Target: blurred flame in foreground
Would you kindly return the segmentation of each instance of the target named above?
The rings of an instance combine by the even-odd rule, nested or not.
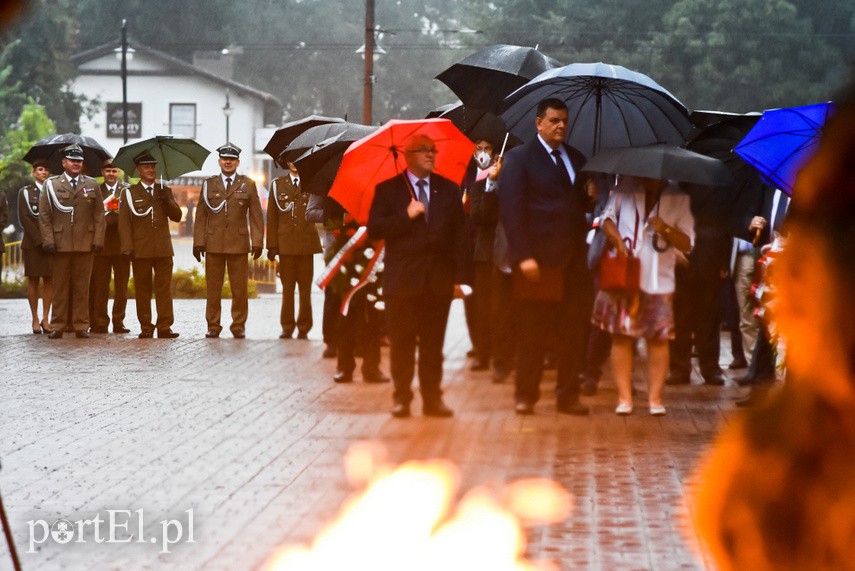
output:
[[[376,571],[440,569],[444,571],[483,569],[494,571],[523,571],[557,569],[553,563],[524,561],[525,537],[522,525],[559,523],[569,516],[572,507],[571,494],[555,482],[543,479],[530,479],[513,482],[497,493],[485,487],[473,488],[453,507],[459,484],[459,473],[453,464],[444,460],[410,461],[394,469],[386,463],[386,450],[378,443],[364,442],[352,446],[345,457],[345,470],[351,483],[365,489],[347,500],[337,518],[318,534],[311,546],[291,546],[280,549],[272,555],[266,567],[268,571],[326,571],[340,569],[369,569]]]

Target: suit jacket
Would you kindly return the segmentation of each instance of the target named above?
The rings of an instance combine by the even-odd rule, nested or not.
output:
[[[119,223],[119,212],[105,209],[105,232],[104,249],[101,253],[95,255],[108,256],[113,256],[120,255],[123,250],[120,248]],[[124,190],[129,185],[125,183],[117,180],[116,189],[117,197],[120,201],[124,199]],[[102,202],[107,199],[110,194],[106,183],[102,183],[100,187]]]
[[[105,231],[104,208],[98,183],[93,178],[83,175],[78,176],[77,190],[72,189],[67,177],[63,174],[49,178],[46,182],[46,187],[49,182],[61,207],[72,208],[72,212],[63,212],[54,206],[47,190],[40,195],[39,212],[39,220],[42,239],[44,245],[54,244],[58,252],[90,252],[93,246],[103,246]]]
[[[171,189],[155,183],[152,194],[146,191],[143,183],[139,182],[122,191],[122,200],[118,216],[118,230],[121,252],[133,251],[135,258],[156,258],[173,256],[173,248],[168,219],[179,223],[183,214],[175,200]],[[152,212],[143,216],[136,215],[147,211],[151,206]]]
[[[585,161],[584,156],[577,150],[565,144],[564,148],[568,154],[575,173],[574,185],[569,186],[559,168],[536,136],[530,141],[509,151],[505,157],[499,180],[499,205],[501,222],[507,238],[509,259],[515,267],[522,260],[533,258],[541,265],[563,267],[578,259],[584,259],[586,250],[586,234],[589,227],[585,215],[588,205],[588,198],[579,172]]]
[[[406,211],[412,196],[405,173],[377,185],[368,220],[368,232],[372,239],[385,240],[383,287],[385,296],[418,296],[428,292],[438,295],[453,296],[453,285],[465,282],[467,258],[467,239],[460,190],[456,184],[436,174],[429,175],[430,192],[428,221],[422,216],[411,220]]]
[[[39,207],[40,193],[37,185],[34,183],[24,186],[19,190],[18,203],[18,214],[19,222],[23,230],[23,235],[21,247],[24,250],[31,250],[40,248],[42,244],[42,240],[39,219]]]
[[[311,195],[294,186],[290,174],[274,179],[271,184],[267,212],[267,247],[271,250],[277,250],[280,255],[311,255],[321,252],[321,245],[319,236],[314,224],[307,220],[306,213]]]
[[[740,232],[735,236],[752,243],[754,239],[754,230],[748,231],[750,222],[754,216],[761,216],[765,218],[767,223],[761,232],[757,245],[758,247],[771,243],[772,221],[772,210],[774,202],[774,198],[776,190],[770,187],[764,187],[764,191],[757,196],[755,210],[750,214],[745,216],[741,225]],[[784,193],[782,193],[781,201],[785,198]]]
[[[194,230],[194,247],[204,247],[208,253],[223,254],[245,254],[250,252],[250,248],[262,248],[264,225],[260,201],[254,181],[248,177],[236,174],[230,190],[227,194],[220,173],[205,180],[198,200]],[[218,212],[213,212],[211,208],[217,209],[225,201],[225,207]],[[205,193],[206,189],[210,208],[205,201]]]
[[[492,188],[491,192],[486,192],[487,180],[486,178],[472,184],[469,188],[471,221],[474,227],[474,239],[472,259],[477,262],[493,262],[496,236],[496,229],[499,217],[499,203],[496,187]]]

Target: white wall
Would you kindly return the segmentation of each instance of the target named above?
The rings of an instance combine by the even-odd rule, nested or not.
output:
[[[169,112],[171,103],[196,103],[196,141],[212,152],[200,173],[212,174],[218,172],[216,148],[226,142],[226,119],[222,110],[225,105],[225,86],[195,75],[181,76],[141,76],[130,74],[139,69],[151,70],[158,69],[157,63],[137,54],[128,66],[128,103],[142,103],[142,121],[140,138],[144,139],[156,135],[169,133]],[[249,175],[263,172],[262,158],[267,157],[260,148],[254,153],[254,129],[263,127],[263,102],[256,97],[240,95],[230,90],[231,115],[229,121],[230,141],[242,149],[240,172]],[[102,103],[122,101],[122,83],[118,74],[119,62],[113,55],[87,63],[82,67],[73,87],[74,91],[87,97],[99,99]],[[81,134],[95,139],[114,155],[123,144],[122,138],[107,138],[106,104],[92,119],[81,117]],[[117,75],[86,75],[86,69],[103,69],[109,66],[116,70]],[[199,173],[187,173],[192,176]]]

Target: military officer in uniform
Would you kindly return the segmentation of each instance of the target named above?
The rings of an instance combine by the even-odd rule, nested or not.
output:
[[[319,235],[313,223],[307,221],[306,214],[310,194],[302,192],[298,171],[293,163],[288,162],[289,174],[272,180],[268,203],[267,236],[268,257],[273,263],[279,255],[279,273],[283,288],[283,294],[280,320],[282,331],[280,338],[291,338],[296,326],[298,339],[305,339],[312,326],[311,288],[313,273],[313,255],[322,251]],[[299,312],[295,320],[295,285],[299,290]]]
[[[139,338],[152,338],[156,329],[158,338],[175,338],[180,335],[170,329],[174,321],[173,303],[171,289],[173,262],[173,250],[168,218],[179,223],[183,215],[170,188],[155,182],[157,171],[157,160],[146,150],[133,158],[140,181],[124,190],[119,215],[119,233],[122,255],[133,262],[137,314],[141,327]],[[153,290],[156,302],[157,316],[156,324],[152,322],[151,300]]]
[[[119,231],[119,210],[109,206],[105,210],[105,231],[104,250],[94,256],[90,288],[89,306],[90,310],[91,333],[107,333],[110,322],[110,316],[107,311],[111,276],[114,280],[114,299],[112,309],[112,321],[114,333],[127,333],[131,331],[125,327],[124,322],[126,311],[128,284],[130,273],[130,260],[121,254]],[[107,159],[102,165],[102,174],[104,181],[100,186],[102,202],[112,197],[110,203],[118,206],[127,183],[119,181],[119,169],[112,165],[112,159]]]
[[[83,174],[83,151],[77,144],[62,148],[62,165],[65,173],[47,179],[45,192],[41,194],[39,207],[40,213],[39,220],[44,251],[53,254],[53,267],[54,299],[49,336],[52,340],[62,338],[71,311],[71,324],[78,338],[89,338],[89,285],[94,253],[100,253],[103,249],[105,230],[104,207],[99,186],[96,180]]]
[[[227,268],[232,294],[232,322],[230,329],[235,338],[244,338],[248,309],[248,253],[252,252],[253,260],[261,257],[263,238],[263,220],[261,206],[255,183],[251,178],[235,173],[240,163],[239,157],[241,150],[233,144],[228,143],[218,148],[221,173],[205,179],[202,186],[197,206],[194,230],[193,253],[198,262],[206,255],[206,273],[207,295],[206,318],[208,327],[206,337],[215,338],[220,336],[221,299],[224,276]]]

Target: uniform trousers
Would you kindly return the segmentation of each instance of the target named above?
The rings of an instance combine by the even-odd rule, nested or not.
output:
[[[207,253],[206,258],[206,279],[207,293],[206,316],[208,328],[219,333],[222,329],[221,322],[221,305],[222,291],[226,271],[228,271],[232,297],[231,313],[232,321],[229,329],[233,332],[243,332],[248,314],[248,253],[230,254]]]
[[[313,255],[279,255],[279,270],[283,291],[280,321],[283,332],[290,335],[296,327],[299,333],[307,333],[312,327],[313,323],[311,301],[311,292],[313,272]],[[295,320],[295,289],[299,294],[299,309]]]
[[[89,327],[89,287],[94,254],[90,252],[58,252],[53,255],[53,274],[54,296],[51,311],[50,330],[55,331],[64,331],[69,324],[76,331],[86,331]]]
[[[124,256],[118,255],[98,255],[94,256],[90,283],[89,306],[91,326],[95,328],[106,328],[110,323],[110,316],[107,311],[111,276],[114,280],[114,299],[112,309],[112,322],[114,327],[123,326],[126,313],[126,308],[128,296],[128,283],[130,275],[130,261]]]
[[[394,385],[393,399],[397,403],[409,405],[413,398],[413,392],[411,387],[415,372],[416,348],[418,348],[418,368],[419,388],[424,404],[430,406],[439,402],[442,394],[440,386],[442,378],[443,355],[442,351],[452,296],[442,296],[431,293],[425,293],[418,296],[385,296],[385,308],[390,346],[391,372]]]
[[[173,257],[142,258],[134,258],[133,263],[133,271],[135,283],[135,294],[137,314],[142,331],[149,332],[154,330],[163,331],[169,330],[174,322],[173,300],[171,288],[173,265]],[[157,317],[156,324],[152,323],[151,299],[153,292],[156,301]]]

